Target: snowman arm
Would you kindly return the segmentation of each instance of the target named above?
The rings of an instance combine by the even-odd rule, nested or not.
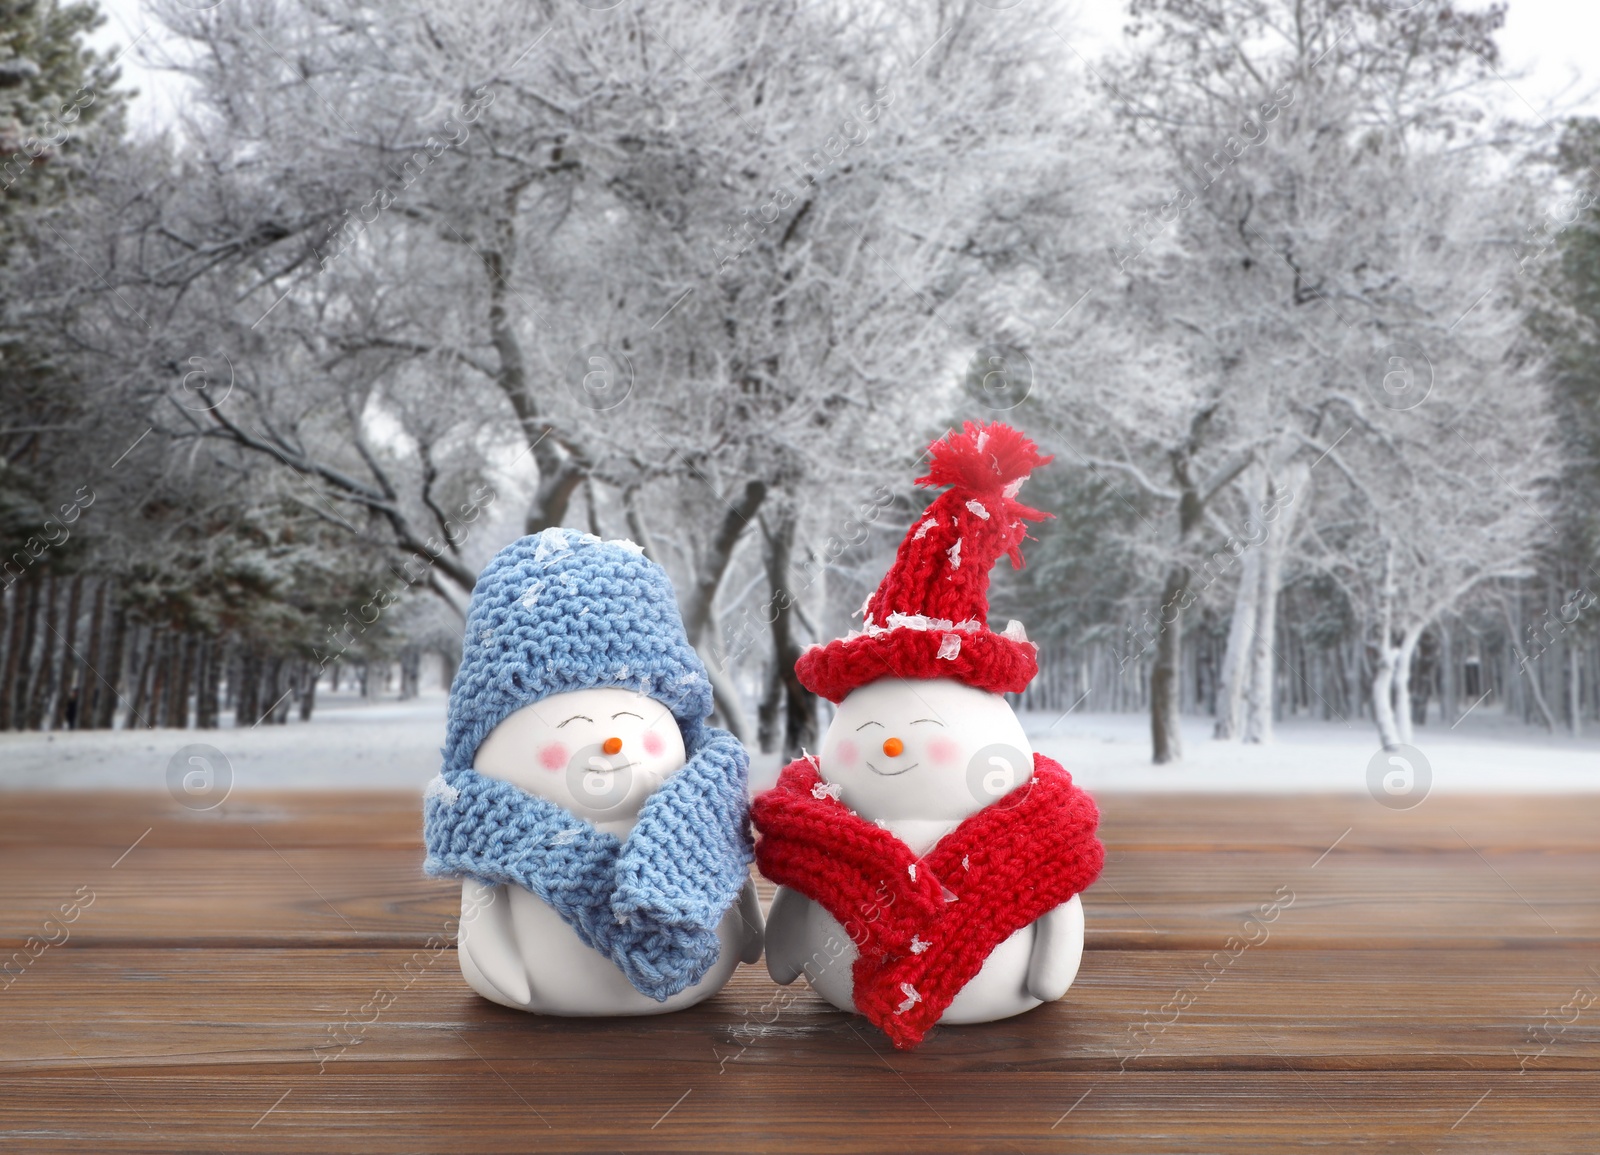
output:
[[[1062,997],[1074,981],[1081,960],[1084,942],[1084,916],[1080,897],[1075,895],[1071,900],[1047,913],[1034,924],[1035,934],[1026,981],[1027,993],[1044,1002],[1052,1002]]]
[[[809,900],[803,895],[780,885],[777,890],[766,920],[765,940],[767,968],[772,979],[780,985],[789,985],[802,974],[806,956],[805,937]]]
[[[758,893],[753,878],[747,878],[738,900],[739,912],[743,930],[743,937],[740,961],[749,964],[757,963],[762,955],[764,935],[764,926]]]
[[[510,901],[504,886],[487,886],[470,878],[463,882],[462,909],[458,933],[458,961],[468,978],[475,971],[489,987],[500,994],[508,1004],[525,1008],[532,1000],[532,993],[525,967],[516,948],[511,923]]]

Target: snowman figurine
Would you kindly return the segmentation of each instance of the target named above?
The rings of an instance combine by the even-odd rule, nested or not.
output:
[[[766,924],[768,973],[785,986],[804,974],[817,993],[839,1008],[863,1014],[903,1050],[916,1046],[933,1025],[985,1022],[1009,1017],[1062,997],[1076,976],[1085,938],[1080,892],[1098,876],[1103,860],[1094,803],[1056,762],[1035,752],[1003,693],[1022,691],[1037,671],[1036,649],[1015,620],[997,634],[986,623],[989,570],[1002,553],[1020,568],[1024,521],[1048,516],[1016,501],[1030,469],[1045,462],[1032,442],[1006,425],[967,426],[934,446],[925,486],[949,486],[908,530],[889,573],[864,606],[863,629],[801,654],[795,672],[804,685],[839,706],[817,755],[795,760],[754,804],[757,866],[779,887]]]
[[[762,949],[762,917],[750,873],[746,752],[733,736],[706,724],[712,702],[709,679],[687,640],[666,574],[634,544],[553,528],[512,543],[481,573],[469,608],[461,663],[451,689],[443,770],[425,792],[426,873],[463,879],[458,958],[466,982],[483,997],[515,1009],[566,1016],[655,1014],[691,1006],[720,991],[739,962],[756,962]]]

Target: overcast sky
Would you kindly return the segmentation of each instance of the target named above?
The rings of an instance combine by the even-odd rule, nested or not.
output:
[[[1600,4],[1592,0],[1511,0],[1501,40],[1508,111],[1514,115],[1540,115],[1554,120],[1556,114],[1579,112],[1600,115],[1600,67],[1584,59],[1586,47],[1591,58],[1600,39]],[[147,66],[149,55],[160,51],[159,31],[145,10],[143,0],[99,0],[108,20],[95,38],[98,45],[118,51],[134,46],[120,61],[126,84],[142,91],[131,112],[136,129],[171,121],[182,92],[169,75]],[[1091,58],[1118,42],[1125,19],[1126,0],[1079,0],[1076,29],[1062,27],[1082,55]]]

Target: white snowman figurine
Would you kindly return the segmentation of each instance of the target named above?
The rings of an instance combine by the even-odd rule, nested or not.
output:
[[[762,918],[749,870],[745,793],[747,756],[732,736],[704,725],[710,710],[710,683],[684,636],[668,578],[633,545],[557,529],[512,543],[481,574],[468,617],[462,665],[452,687],[444,769],[426,794],[428,874],[463,878],[458,959],[467,984],[487,999],[515,1009],[566,1016],[655,1014],[690,1007],[721,990],[740,961],[755,963],[762,950]]]
[[[839,705],[820,751],[792,763],[754,805],[759,868],[779,886],[766,926],[767,966],[775,982],[787,985],[803,974],[818,993],[840,1009],[864,1013],[900,1047],[916,1046],[930,1026],[985,1022],[1016,1015],[1063,996],[1076,976],[1085,940],[1080,891],[1096,878],[1103,860],[1094,805],[1055,762],[1036,754],[1003,693],[1023,689],[1036,671],[1036,651],[1015,621],[999,634],[985,625],[989,569],[1002,552],[1019,564],[1024,519],[1046,516],[1015,501],[1021,482],[1041,459],[1030,442],[1005,425],[970,426],[935,445],[926,485],[951,485],[907,532],[890,573],[864,607],[863,630],[803,654],[795,669],[803,684]]]

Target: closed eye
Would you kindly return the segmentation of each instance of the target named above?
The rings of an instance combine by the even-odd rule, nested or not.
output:
[[[642,721],[643,719],[642,715],[629,711],[622,711],[612,715],[612,719],[614,720],[623,716],[630,716]]]
[[[909,724],[913,725],[925,722],[943,726],[942,721],[934,718],[921,718],[913,721]]]
[[[875,721],[867,721],[856,728],[858,732],[868,726],[878,726],[882,729],[882,724]]]
[[[574,715],[559,723],[556,728],[561,728],[572,721],[581,719],[592,723],[593,719],[589,717],[581,715]]]

